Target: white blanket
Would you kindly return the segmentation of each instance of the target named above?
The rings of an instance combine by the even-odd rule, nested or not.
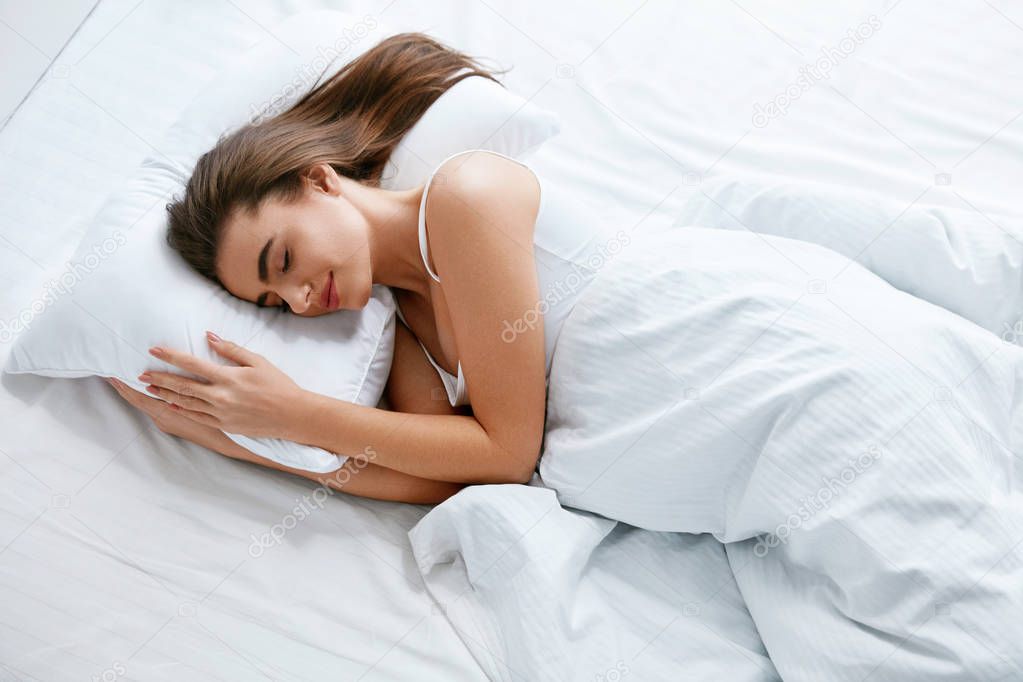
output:
[[[994,218],[972,210],[898,201],[880,194],[859,192],[837,185],[744,177],[726,176],[701,183],[674,220],[676,228],[695,225],[775,235],[819,244],[859,262],[895,287],[950,310],[1015,343],[1023,342],[1023,225],[1018,218]]]
[[[779,679],[739,593],[722,545],[711,537],[648,532],[593,515],[561,508],[553,492],[535,485],[494,485],[469,487],[437,508],[409,533],[420,568],[434,598],[492,680],[524,682],[617,682],[621,680],[733,680],[739,682],[771,682]]]
[[[1021,481],[1013,452],[1021,450],[1023,351],[957,315],[895,289],[872,273],[830,250],[804,242],[750,233],[691,228],[638,239],[589,285],[563,327],[552,372],[542,477],[563,503],[648,529],[712,534],[723,542],[749,541],[728,551],[770,656],[785,679],[992,679],[1023,668],[1023,575],[1015,549],[1023,528]]]

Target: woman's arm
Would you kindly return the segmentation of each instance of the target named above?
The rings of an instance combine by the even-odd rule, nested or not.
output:
[[[490,483],[528,482],[540,453],[545,415],[544,325],[534,325],[508,342],[500,332],[538,306],[539,296],[533,249],[533,235],[540,191],[532,174],[522,166],[489,154],[473,154],[445,173],[445,179],[428,197],[430,253],[441,282],[434,293],[447,303],[458,353],[472,400],[473,415],[393,413],[303,391],[284,406],[283,437],[343,454],[373,450],[380,465],[425,478],[448,481]]]
[[[147,414],[162,432],[179,437],[229,457],[254,463],[314,480],[321,484],[350,494],[369,498],[423,504],[439,503],[459,491],[462,485],[419,478],[370,463],[363,457],[350,458],[341,469],[326,475],[287,467],[255,454],[233,441],[219,429],[199,424],[174,410],[164,401],[146,396],[113,379],[108,381],[127,402]],[[390,383],[403,383],[400,378]]]
[[[329,473],[317,473],[288,467],[255,454],[234,442],[221,431],[215,430],[215,441],[205,446],[229,457],[250,462],[303,477],[315,481],[323,486],[361,497],[418,504],[434,504],[444,501],[459,491],[463,486],[456,483],[437,481],[420,478],[370,463],[362,456],[350,457],[339,470]]]
[[[293,418],[289,419],[290,431],[286,439],[309,444],[337,453],[355,453],[370,450],[381,465],[419,477],[465,483],[495,483],[528,482],[533,470],[531,463],[528,473],[519,463],[522,457],[505,451],[491,438],[473,416],[399,413],[363,406],[313,393],[306,393],[291,405]]]

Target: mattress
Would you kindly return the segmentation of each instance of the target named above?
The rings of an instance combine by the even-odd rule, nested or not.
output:
[[[968,209],[985,225],[1017,218],[1023,142],[1019,27],[1023,14],[1006,3],[853,2],[834,5],[737,1],[561,3],[442,0],[427,4],[385,0],[176,3],[165,0],[103,0],[0,132],[0,363],[6,358],[15,319],[29,325],[47,284],[58,277],[102,200],[128,178],[196,91],[223,65],[294,12],[327,7],[375,16],[397,30],[426,30],[461,49],[510,68],[504,83],[562,117],[563,133],[533,157],[539,172],[594,205],[609,223],[628,230],[663,230],[706,178],[765,174],[883,193],[907,206],[926,203]],[[0,402],[0,673],[10,679],[242,679],[437,680],[523,679],[500,645],[471,626],[487,614],[487,603],[466,612],[450,611],[428,591],[408,537],[431,508],[334,496],[318,504],[309,482],[229,460],[163,435],[125,406],[99,379],[68,381],[3,376]],[[685,620],[686,586],[654,584],[691,540],[701,547],[686,568],[694,594],[708,594],[709,577],[724,569],[720,550],[697,540],[644,539],[618,527],[605,536],[616,545],[570,555],[579,562],[576,588],[597,595],[586,617],[615,624],[605,631],[633,655],[655,657],[668,679],[679,679],[687,661],[670,656],[699,630],[712,631],[692,679],[726,678],[740,656],[761,679],[775,675],[754,637],[736,649],[717,621]],[[617,659],[577,665],[578,679],[615,679],[643,663]],[[629,617],[646,603],[656,617],[642,624]],[[492,505],[510,518],[505,495],[494,487]],[[446,574],[452,593],[466,594],[456,569]],[[521,542],[509,548],[504,560],[532,556]],[[271,528],[290,526],[279,542],[260,541]],[[865,23],[873,27],[869,37],[843,42]],[[625,536],[643,555],[615,551]],[[615,567],[633,556],[652,569]],[[737,623],[743,607],[730,601],[729,618]],[[831,63],[826,76],[811,75],[821,60]],[[740,594],[729,576],[720,594]],[[478,485],[471,494],[487,498],[491,487]]]

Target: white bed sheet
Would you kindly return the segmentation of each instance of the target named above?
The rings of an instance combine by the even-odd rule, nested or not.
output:
[[[1016,217],[1023,137],[1019,30],[1023,14],[1006,3],[926,3],[915,0],[846,3],[692,2],[521,3],[474,0],[414,4],[406,1],[173,3],[166,0],[102,1],[39,86],[0,132],[0,322],[10,324],[70,256],[90,216],[156,143],[188,99],[232,55],[268,35],[269,28],[289,13],[328,6],[379,17],[395,28],[428,30],[470,53],[498,56],[509,86],[562,115],[563,133],[534,158],[539,170],[601,208],[609,222],[626,229],[667,229],[679,206],[704,177],[765,173],[881,191],[894,199],[967,208],[986,224]],[[406,536],[425,508],[333,497],[258,558],[249,555],[250,536],[280,521],[312,485],[211,455],[161,435],[128,411],[101,382],[4,377],[0,400],[0,661],[13,679],[73,679],[113,670],[119,679],[404,679],[473,680],[484,675],[452,626],[426,595]],[[798,78],[800,69],[875,13],[881,28],[764,128],[752,123],[753,104],[768,102]],[[10,346],[0,335],[0,362]]]

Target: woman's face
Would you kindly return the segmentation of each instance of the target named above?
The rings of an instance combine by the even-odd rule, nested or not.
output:
[[[344,183],[328,164],[319,164],[308,173],[310,181],[299,199],[287,204],[273,198],[263,201],[254,215],[236,210],[224,225],[217,256],[217,271],[222,284],[236,297],[262,305],[284,307],[301,316],[318,316],[341,308],[362,309],[371,297],[372,275],[367,223],[360,211],[347,200],[342,191]]]

